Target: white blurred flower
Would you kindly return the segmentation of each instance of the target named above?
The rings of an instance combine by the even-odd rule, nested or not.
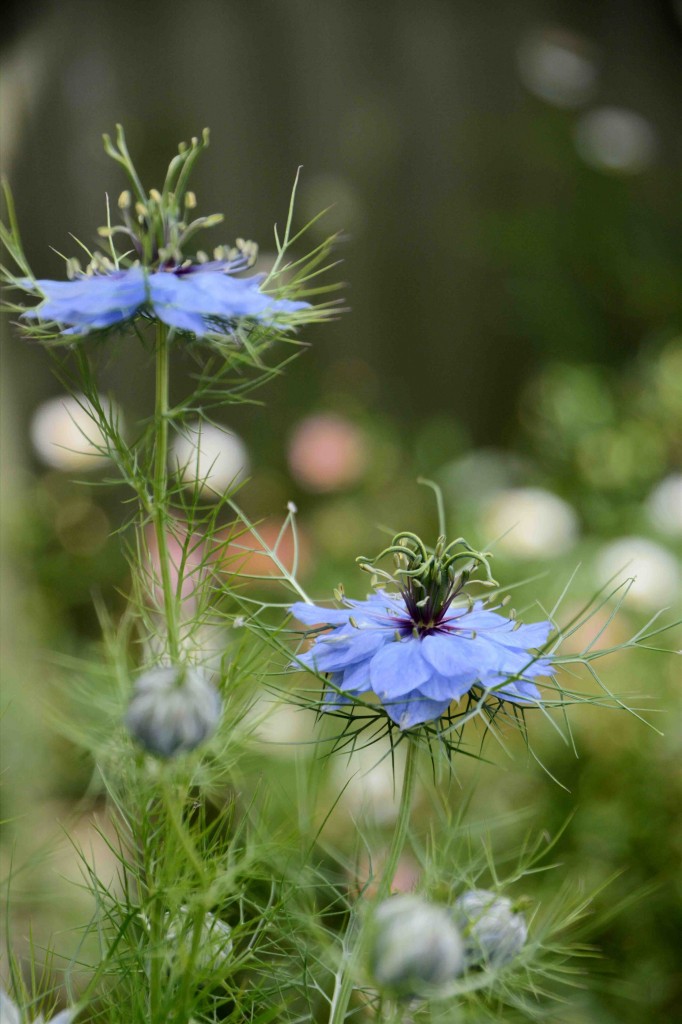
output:
[[[651,493],[646,503],[646,509],[652,525],[662,532],[671,536],[682,536],[682,473],[673,473],[662,480]]]
[[[206,912],[201,929],[201,938],[194,966],[200,971],[214,971],[222,965],[227,966],[233,951],[232,931],[230,926],[210,912]],[[172,955],[176,956],[179,950],[189,954],[193,943],[194,922],[186,907],[182,907],[176,917],[170,920],[166,934],[166,943]]]
[[[363,477],[368,465],[367,452],[368,440],[362,430],[348,419],[335,413],[321,413],[304,418],[294,429],[288,448],[288,460],[292,474],[301,485],[310,491],[321,492],[332,492],[354,485]]]
[[[641,115],[631,110],[614,107],[601,107],[584,114],[579,120],[575,129],[575,142],[579,153],[585,162],[598,170],[623,174],[636,174],[642,172],[654,162],[658,148],[658,137],[652,124]]]
[[[528,930],[524,915],[514,912],[512,903],[508,898],[483,889],[475,889],[464,893],[455,901],[453,912],[454,919],[464,935],[466,961],[469,966],[483,962],[494,967],[500,967],[512,960],[521,950],[526,942]]]
[[[220,493],[240,482],[249,471],[248,453],[244,443],[235,433],[212,424],[197,421],[183,425],[171,443],[169,461],[171,466],[188,486],[194,486],[196,482],[202,491],[208,494],[216,492]]]
[[[400,777],[404,764],[404,750],[399,746],[391,756],[389,743],[378,742],[363,748],[359,746],[354,750],[352,758],[349,762],[342,758],[335,758],[332,763],[332,781],[335,788],[342,793],[341,802],[355,816],[370,816],[378,823],[386,824],[395,820],[399,808]]]
[[[597,69],[594,57],[594,48],[589,41],[574,33],[561,28],[542,28],[529,33],[518,48],[517,59],[520,77],[528,90],[541,99],[559,108],[570,109],[577,107],[589,100],[595,89],[597,78]]]
[[[46,1024],[45,1019],[41,1013],[35,1018],[30,1018],[23,1016],[17,1006],[3,990],[0,990],[0,1024],[36,1024]],[[49,1024],[72,1024],[78,1012],[76,1008],[72,1008],[61,1011],[54,1017],[50,1018]]]
[[[554,557],[564,553],[572,547],[578,536],[578,519],[576,513],[568,503],[551,492],[538,488],[514,488],[495,493],[482,509],[483,526],[486,534],[491,540],[496,540],[495,549],[515,557],[528,559]]]
[[[677,558],[664,547],[644,537],[630,536],[618,539],[602,547],[596,558],[595,567],[596,576],[601,584],[605,584],[614,577],[622,579],[635,577],[625,599],[628,604],[644,611],[655,611],[676,600],[680,586],[680,568]]]
[[[400,998],[409,998],[454,980],[464,969],[464,944],[451,915],[445,907],[432,904],[416,894],[403,894],[391,897],[380,904],[374,915],[369,967],[376,985]]]
[[[267,753],[286,758],[294,757],[298,745],[311,740],[311,718],[289,702],[260,696],[250,709],[246,717],[246,724],[251,735],[267,749]]]
[[[219,722],[222,709],[221,698],[204,671],[196,667],[178,666],[161,666],[146,671],[136,680],[125,720],[127,728],[136,741],[150,753],[164,757],[172,757],[181,752],[193,750],[213,734]]]
[[[35,411],[30,424],[30,438],[35,451],[41,461],[49,467],[64,471],[68,471],[98,468],[106,459],[106,441],[90,404],[83,394],[58,396],[41,404]],[[120,413],[107,397],[100,395],[99,399],[108,416],[117,420],[118,431],[121,431]]]

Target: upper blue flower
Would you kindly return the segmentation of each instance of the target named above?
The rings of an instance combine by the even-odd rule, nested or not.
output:
[[[34,283],[44,297],[40,304],[24,313],[24,317],[58,324],[70,334],[82,334],[124,323],[138,316],[155,318],[174,328],[202,337],[208,334],[225,334],[236,319],[249,318],[268,324],[276,324],[281,315],[310,307],[307,302],[273,298],[258,289],[265,275],[257,275],[247,278],[236,278],[231,275],[241,265],[227,259],[149,271],[140,266],[102,273],[83,274],[70,281],[39,280]]]
[[[10,307],[24,319],[57,326],[62,335],[81,335],[127,323],[137,318],[155,320],[199,338],[232,334],[238,320],[249,320],[282,329],[293,324],[288,315],[312,308],[309,302],[299,300],[307,274],[299,259],[286,287],[291,298],[278,298],[261,290],[266,276],[234,277],[254,264],[258,246],[238,238],[234,248],[218,246],[211,261],[205,252],[194,250],[195,235],[222,222],[221,214],[192,218],[198,200],[187,187],[191,169],[208,142],[208,132],[188,146],[182,144],[169,166],[162,189],[144,189],[127,150],[123,129],[119,125],[115,144],[105,135],[105,150],[125,169],[133,189],[122,192],[118,204],[122,223],[112,225],[111,218],[98,232],[105,248],[88,252],[92,260],[84,273],[76,259],[67,261],[67,280],[36,279],[31,275],[16,232],[6,232],[15,261],[22,270],[22,278],[0,269],[9,284],[39,297],[38,304],[26,310],[15,303]],[[279,266],[288,238],[288,227],[269,286],[278,279]],[[317,316],[325,315],[318,306]]]
[[[453,603],[469,580],[468,570],[454,574],[449,549],[441,549],[441,555],[420,561],[421,569],[415,567],[416,552],[407,562],[413,567],[397,571],[399,592],[377,591],[363,601],[348,601],[344,609],[329,609],[298,601],[290,610],[305,626],[326,625],[330,631],[318,636],[309,650],[297,656],[296,662],[329,676],[326,706],[338,706],[370,691],[377,695],[391,719],[403,730],[440,717],[451,705],[474,687],[493,692],[496,697],[519,703],[537,702],[542,696],[532,680],[553,673],[551,659],[531,652],[544,646],[553,627],[549,621],[525,625],[485,607],[480,600],[460,606]],[[475,555],[467,548],[467,558]]]

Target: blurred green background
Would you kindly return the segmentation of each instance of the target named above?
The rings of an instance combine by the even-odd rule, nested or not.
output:
[[[105,217],[104,192],[115,198],[125,184],[101,148],[101,134],[121,121],[144,183],[157,186],[178,141],[211,126],[211,146],[193,181],[202,213],[224,210],[227,222],[207,245],[248,237],[259,241],[266,266],[274,221],[283,222],[296,169],[303,164],[298,210],[301,223],[331,204],[319,231],[344,230],[338,252],[350,314],[306,337],[312,348],[261,396],[266,405],[237,407],[223,421],[244,443],[223,436],[225,466],[249,465],[242,503],[273,538],[291,499],[298,505],[304,582],[313,595],[326,599],[340,579],[354,597],[364,592],[353,558],[379,549],[382,525],[434,533],[432,496],[415,484],[419,474],[437,479],[445,493],[451,531],[496,548],[498,578],[507,583],[545,573],[521,592],[551,607],[576,565],[566,616],[616,572],[638,578],[601,643],[622,641],[662,606],[680,609],[682,530],[682,201],[682,16],[679,3],[424,0],[420,4],[333,2],[88,3],[63,1],[9,8],[0,114],[4,170],[13,185],[26,250],[38,276],[62,277],[60,253],[76,254],[69,232],[89,242]],[[99,635],[92,593],[115,609],[128,574],[113,529],[122,519],[121,490],[95,487],[106,470],[54,444],[79,448],[60,406],[43,405],[62,393],[42,350],[23,343],[4,325],[2,381],[2,620],[4,811],[3,863],[55,842],[59,820],[74,820],[91,768],[51,727],[45,709],[58,668],[41,656],[49,648],[79,654]],[[599,899],[599,911],[640,895],[592,936],[606,957],[596,991],[575,995],[559,1021],[672,1023],[682,1010],[680,866],[682,795],[679,661],[641,653],[604,663],[608,684],[651,712],[663,738],[633,719],[585,708],[573,720],[578,758],[543,721],[533,722],[537,752],[562,789],[518,745],[517,760],[481,770],[480,815],[532,807],[535,827],[553,832],[574,812],[560,845],[561,874],[588,888],[620,873]],[[130,424],[149,413],[154,371],[147,355],[129,341],[111,342],[101,357],[102,388],[114,396]],[[58,880],[75,872],[64,842],[55,864],[22,887],[21,908],[39,934],[70,927],[81,912]],[[193,365],[178,353],[173,370],[178,396]],[[288,726],[299,739],[314,728],[298,716]],[[276,778],[283,754],[265,748]],[[86,843],[94,841],[86,819],[76,818]]]

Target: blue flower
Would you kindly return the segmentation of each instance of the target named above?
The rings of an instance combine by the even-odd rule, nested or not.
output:
[[[414,602],[409,586],[401,594],[379,590],[363,601],[348,601],[345,609],[328,609],[300,602],[290,608],[295,617],[306,626],[326,624],[330,631],[317,637],[310,649],[297,657],[296,662],[331,678],[325,705],[335,707],[371,691],[376,694],[392,720],[403,730],[440,717],[452,703],[475,687],[493,691],[496,697],[519,703],[537,702],[541,696],[532,679],[552,674],[551,660],[529,652],[544,645],[553,627],[548,621],[524,625],[486,608],[481,600],[459,608],[452,603],[457,587],[450,590],[440,606]]]
[[[265,275],[256,275],[246,278],[235,278],[231,274],[242,266],[232,261],[215,260],[209,263],[198,263],[151,271],[138,266],[122,270],[80,275],[71,281],[25,280],[20,283],[26,288],[36,286],[44,298],[39,305],[23,314],[25,318],[57,323],[65,329],[63,333],[80,334],[125,323],[139,316],[157,319],[174,328],[201,337],[211,334],[228,334],[235,319],[248,318],[270,325],[282,325],[281,315],[311,307],[307,302],[273,298],[259,289]]]

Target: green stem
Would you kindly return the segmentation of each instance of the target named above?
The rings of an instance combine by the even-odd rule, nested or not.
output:
[[[155,452],[153,494],[153,515],[161,577],[169,653],[173,662],[177,662],[180,648],[177,621],[177,595],[172,583],[171,569],[167,538],[168,508],[168,473],[167,468],[168,450],[169,398],[169,359],[168,330],[165,325],[158,323],[156,337],[155,440]]]
[[[387,860],[373,902],[375,906],[390,894],[391,886],[404,846],[408,831],[416,778],[417,744],[408,737],[407,742],[408,746],[398,815]],[[338,971],[330,1011],[329,1024],[344,1024],[353,990],[357,965],[361,962],[366,951],[367,939],[367,930],[364,926],[357,937],[353,951],[346,953]],[[347,942],[351,932],[352,920],[345,937]]]
[[[409,736],[407,742],[407,753],[398,815],[388,856],[377,891],[376,899],[377,903],[386,898],[390,893],[391,884],[395,875],[400,857],[403,851],[409,827],[413,796],[416,779],[417,745]]]
[[[162,948],[163,910],[160,905],[157,892],[153,894],[153,904],[150,909],[150,947],[151,951],[149,992],[150,1008],[150,1023],[154,1024],[159,1018],[163,1002],[160,949]]]
[[[182,817],[185,801],[183,797],[175,792],[165,779],[161,785],[167,818],[180,845],[192,866],[200,883],[206,885],[207,881],[205,868],[200,856],[183,824]]]

